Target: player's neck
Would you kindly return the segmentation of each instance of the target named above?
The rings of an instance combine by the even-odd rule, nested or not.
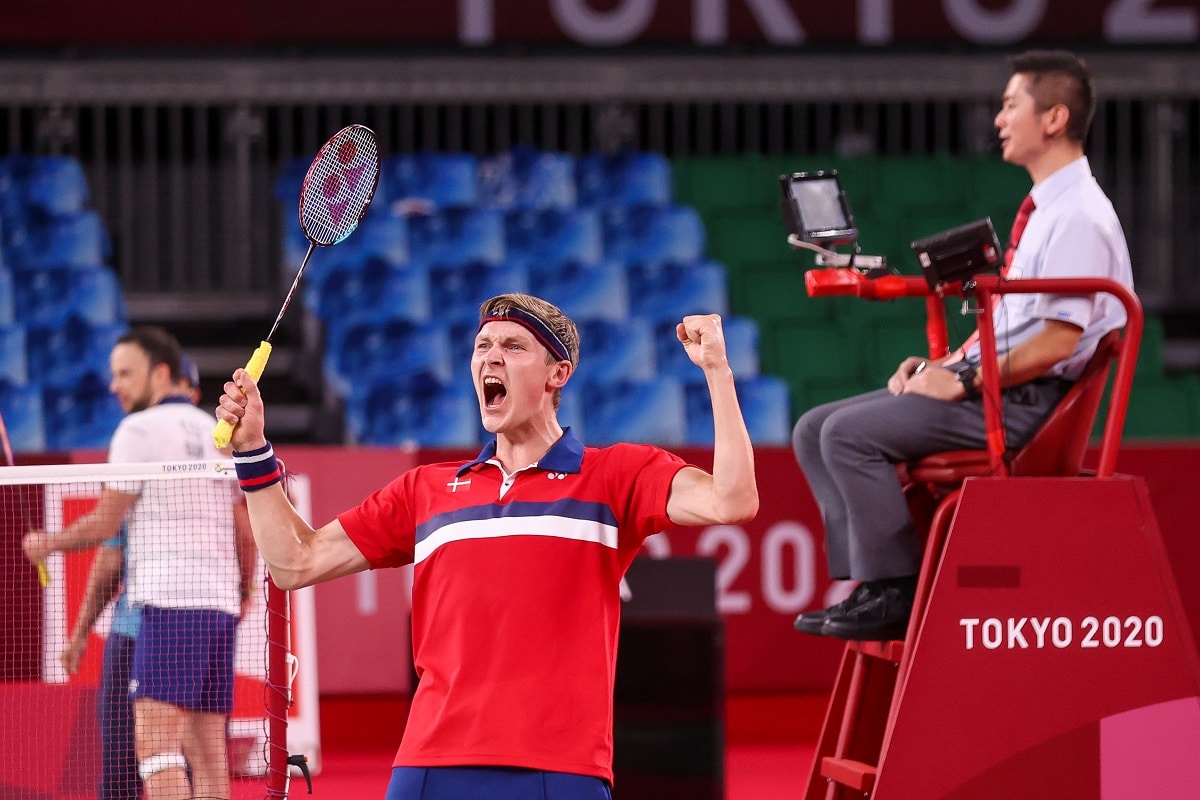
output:
[[[536,423],[532,422],[517,429],[498,433],[495,458],[503,465],[506,471],[512,472],[535,463],[562,437],[563,430],[554,416]]]

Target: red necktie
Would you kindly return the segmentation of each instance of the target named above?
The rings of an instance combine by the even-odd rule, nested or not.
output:
[[[1022,202],[1014,219],[1009,239],[1004,255],[1004,262],[1000,272],[1001,277],[1006,277],[1014,259],[1016,249],[1027,225],[1030,216],[1036,207],[1035,203],[1031,195],[1026,195]],[[966,352],[978,339],[978,330],[972,332],[960,347],[959,351],[965,357]],[[989,319],[994,311],[999,298],[993,295],[989,309]]]
[[[1022,202],[1014,219],[1004,257],[1004,265],[1001,271],[1002,276],[1006,275],[1015,256],[1015,252],[1027,224],[1030,216],[1036,207],[1035,203],[1031,195],[1026,195]]]

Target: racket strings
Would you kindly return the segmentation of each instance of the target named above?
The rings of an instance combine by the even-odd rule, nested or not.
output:
[[[329,246],[342,241],[356,228],[370,203],[375,191],[379,172],[378,146],[373,132],[362,126],[350,126],[342,131],[325,145],[310,168],[301,192],[300,221],[305,234],[315,246]]]

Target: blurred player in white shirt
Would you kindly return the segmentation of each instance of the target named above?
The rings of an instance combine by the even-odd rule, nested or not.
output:
[[[135,737],[139,771],[148,800],[230,797],[225,728],[233,697],[233,660],[236,624],[252,583],[254,552],[241,496],[226,483],[200,479],[167,485],[116,482],[107,484],[95,508],[58,535],[31,533],[24,542],[25,555],[36,563],[53,551],[92,547],[116,535],[124,518],[128,536],[125,582],[130,603],[141,611],[142,619],[134,651],[130,692],[135,707]],[[134,329],[119,339],[111,354],[112,390],[127,413],[114,434],[109,452],[110,463],[215,460],[223,457],[210,440],[214,419],[177,392],[181,352],[177,340],[161,328],[147,326]]]

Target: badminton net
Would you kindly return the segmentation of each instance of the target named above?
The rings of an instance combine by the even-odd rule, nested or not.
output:
[[[224,750],[231,798],[279,796],[287,792],[269,789],[287,777],[286,743],[271,746],[272,718],[286,722],[287,676],[270,677],[272,616],[284,618],[284,634],[274,649],[286,648],[286,596],[269,585],[251,540],[236,533],[234,506],[242,501],[231,462],[183,462],[175,463],[25,466],[0,468],[0,753],[0,797],[70,800],[96,797],[104,780],[110,796],[140,797],[130,714],[140,701],[129,702],[131,683],[147,696],[175,693],[167,702],[184,708],[195,702],[205,713],[222,715],[223,698],[232,695],[223,748],[218,741],[181,744],[186,780],[195,781],[202,766],[193,762]],[[56,536],[86,515],[98,513],[96,503],[104,490],[138,497],[121,520],[103,521],[124,535],[95,547],[51,554],[45,561],[45,579],[23,555],[21,541],[29,529]],[[89,631],[84,623],[89,583],[112,573],[113,554],[120,556],[113,592],[124,592],[127,609],[108,601]],[[199,628],[212,632],[218,645],[194,633]],[[222,667],[232,646],[232,676]],[[275,653],[274,663],[285,664],[286,654]],[[129,670],[142,670],[142,687]],[[223,614],[236,618],[233,631]],[[102,600],[110,592],[97,584]]]

